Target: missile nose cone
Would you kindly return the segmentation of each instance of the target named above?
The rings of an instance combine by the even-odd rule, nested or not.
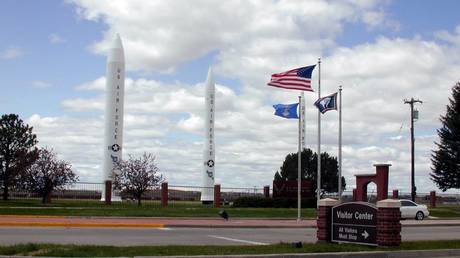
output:
[[[115,38],[113,42],[113,44],[111,48],[119,48],[123,49],[122,43],[121,40],[120,35],[117,33]]]
[[[214,84],[213,74],[213,70],[211,66],[210,66],[208,70],[208,73],[206,81],[206,85],[209,86],[209,85],[213,86]]]
[[[124,52],[122,42],[119,34],[117,33],[115,38],[109,50],[108,57],[108,62],[124,62]]]

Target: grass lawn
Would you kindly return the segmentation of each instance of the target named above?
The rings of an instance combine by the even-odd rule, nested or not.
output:
[[[169,207],[162,208],[159,203],[145,203],[145,205],[139,207],[134,203],[117,203],[115,202],[111,205],[106,205],[96,200],[81,201],[67,200],[57,200],[50,204],[45,205],[36,200],[12,200],[8,201],[0,201],[0,214],[9,215],[46,215],[69,216],[110,216],[143,217],[218,217],[219,208],[205,207],[197,202],[172,202]],[[297,218],[297,208],[245,208],[223,207],[231,217],[248,218],[252,217],[265,218]],[[316,218],[316,210],[312,208],[302,209],[302,217],[307,218]]]
[[[430,216],[442,218],[460,218],[460,206],[450,205],[440,205],[442,206],[438,206],[435,208],[429,208],[430,214]]]
[[[264,246],[139,246],[125,247],[103,246],[89,246],[38,244],[28,244],[9,246],[0,246],[0,255],[16,255],[39,256],[78,257],[92,257],[145,256],[191,255],[215,255],[258,254],[289,253],[310,253],[333,252],[372,251],[417,250],[446,249],[460,249],[460,241],[456,240],[450,241],[425,241],[403,242],[400,247],[383,248],[346,244],[303,244],[303,248],[294,248],[289,244],[280,244]]]
[[[171,201],[168,207],[162,208],[159,201],[144,201],[141,207],[135,203],[115,202],[111,205],[107,205],[97,200],[55,200],[50,204],[42,205],[39,199],[21,199],[19,200],[0,201],[0,214],[19,215],[46,215],[69,216],[115,216],[138,217],[218,217],[218,213],[220,209],[216,208],[203,206],[200,202],[182,201]],[[297,218],[297,208],[237,208],[226,206],[223,208],[228,212],[231,217],[242,218],[249,218],[253,217],[266,218]],[[450,205],[441,205],[435,208],[430,208],[430,216],[441,218],[460,218],[460,206]],[[302,218],[316,218],[316,210],[312,208],[306,208],[302,210]]]

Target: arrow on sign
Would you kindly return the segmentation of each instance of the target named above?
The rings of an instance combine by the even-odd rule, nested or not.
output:
[[[368,232],[365,230],[363,234],[362,232],[362,236],[365,238],[363,239],[367,239],[369,236]]]

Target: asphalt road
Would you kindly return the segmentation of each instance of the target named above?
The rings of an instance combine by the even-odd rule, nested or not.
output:
[[[316,228],[153,228],[149,229],[117,228],[113,229],[107,228],[61,228],[57,227],[51,228],[27,227],[0,227],[0,245],[8,245],[22,243],[42,243],[104,245],[126,246],[139,245],[260,245],[283,242],[293,242],[297,241],[308,242],[316,242]],[[438,227],[409,227],[403,228],[402,236],[403,240],[435,240],[460,239],[460,226]]]

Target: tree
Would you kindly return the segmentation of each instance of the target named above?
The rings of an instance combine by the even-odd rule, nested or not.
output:
[[[36,160],[38,156],[38,150],[34,147],[38,142],[35,134],[31,133],[33,128],[24,123],[16,114],[9,114],[7,115],[2,115],[0,119],[0,180],[3,190],[3,200],[8,200],[9,192],[9,188],[13,186],[15,183],[17,176],[22,172]]]
[[[276,172],[274,178],[275,181],[278,181],[283,180],[283,179],[279,173],[280,172]]]
[[[164,181],[155,162],[155,155],[144,153],[141,157],[135,158],[130,155],[127,161],[122,160],[115,163],[114,169],[119,173],[115,173],[114,188],[130,195],[138,201],[139,207],[141,204],[142,195],[148,190],[159,186],[160,183]]]
[[[336,192],[338,188],[338,166],[337,159],[324,152],[321,156],[321,189],[326,192]],[[315,190],[317,187],[317,154],[310,149],[303,149],[301,156],[301,180],[307,180],[312,182]],[[292,153],[287,155],[280,169],[280,171],[275,173],[275,180],[280,178],[283,180],[297,180],[298,172],[298,153]],[[342,177],[342,185],[344,190],[346,185],[344,177]]]
[[[59,160],[54,152],[45,148],[38,151],[38,159],[19,176],[18,183],[19,187],[28,191],[38,193],[42,198],[42,203],[49,203],[51,200],[51,195],[54,190],[61,190],[64,186],[78,182],[78,176],[73,171],[70,164],[63,160]]]
[[[449,105],[447,105],[447,110],[445,115],[440,117],[440,120],[442,124],[441,128],[437,130],[440,139],[439,143],[435,142],[437,149],[433,151],[431,159],[432,163],[432,173],[430,173],[431,178],[442,191],[445,191],[449,189],[460,189],[460,82],[457,83],[452,90],[452,98],[449,98]]]

